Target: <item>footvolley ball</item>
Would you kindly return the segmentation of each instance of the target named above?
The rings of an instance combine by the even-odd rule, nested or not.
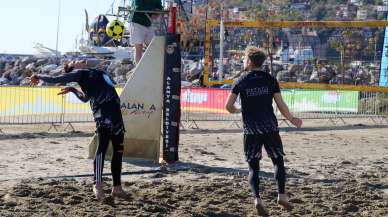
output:
[[[114,20],[110,22],[109,22],[106,27],[106,34],[110,37],[116,39],[121,39],[124,33],[124,23],[119,20]]]

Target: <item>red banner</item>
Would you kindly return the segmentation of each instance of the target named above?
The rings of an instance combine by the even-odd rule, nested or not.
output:
[[[229,113],[225,109],[225,104],[230,91],[229,89],[224,89],[202,88],[181,88],[181,107],[182,111],[189,112],[212,113]]]
[[[176,19],[177,9],[175,3],[170,7],[168,23],[168,30],[167,32],[172,34],[176,34]]]

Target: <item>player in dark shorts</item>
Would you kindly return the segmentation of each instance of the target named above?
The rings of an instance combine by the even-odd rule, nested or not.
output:
[[[296,127],[300,128],[302,124],[301,120],[292,116],[282,98],[277,80],[269,74],[260,70],[261,67],[266,59],[266,54],[261,50],[255,47],[247,47],[245,52],[244,69],[248,72],[235,82],[226,104],[226,109],[231,113],[235,113],[242,112],[244,131],[244,147],[245,157],[249,167],[249,174],[248,179],[250,186],[255,198],[255,206],[259,214],[265,217],[268,213],[259,195],[259,164],[262,157],[262,147],[264,147],[268,155],[271,159],[275,167],[275,178],[277,182],[278,194],[277,202],[289,211],[292,207],[285,192],[285,185],[286,177],[283,157],[284,153],[281,139],[279,135],[278,123],[272,105],[274,99],[282,115]],[[241,110],[234,105],[238,96],[241,98]]]
[[[57,83],[64,84],[72,82],[78,83],[82,91],[80,91],[73,87],[64,87],[59,94],[65,94],[71,92],[75,94],[81,101],[85,102],[90,101],[90,104],[96,125],[96,131],[98,138],[98,144],[94,161],[94,181],[93,190],[97,199],[100,200],[104,198],[104,192],[102,186],[102,178],[105,155],[110,141],[112,141],[113,151],[111,165],[111,169],[113,180],[113,186],[111,195],[114,197],[124,197],[125,193],[122,188],[121,183],[122,158],[124,149],[123,142],[125,130],[120,107],[120,100],[117,94],[112,81],[106,72],[95,68],[89,68],[86,61],[78,61],[69,63],[64,65],[65,74],[55,77],[43,75],[34,75],[30,78],[32,86],[38,84],[40,80],[50,83]]]

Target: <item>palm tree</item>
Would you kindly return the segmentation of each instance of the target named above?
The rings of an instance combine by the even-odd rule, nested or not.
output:
[[[362,33],[359,32],[354,30],[346,29],[341,32],[340,36],[336,38],[331,40],[330,45],[331,47],[337,51],[340,55],[340,68],[342,76],[342,83],[344,83],[345,73],[345,63],[348,58],[349,60],[355,55],[357,50],[362,50]]]

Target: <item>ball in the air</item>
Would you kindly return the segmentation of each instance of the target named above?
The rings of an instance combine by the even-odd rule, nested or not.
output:
[[[109,37],[116,39],[121,39],[124,33],[124,23],[119,20],[114,20],[110,22],[109,22],[107,26],[106,27],[106,32]]]

